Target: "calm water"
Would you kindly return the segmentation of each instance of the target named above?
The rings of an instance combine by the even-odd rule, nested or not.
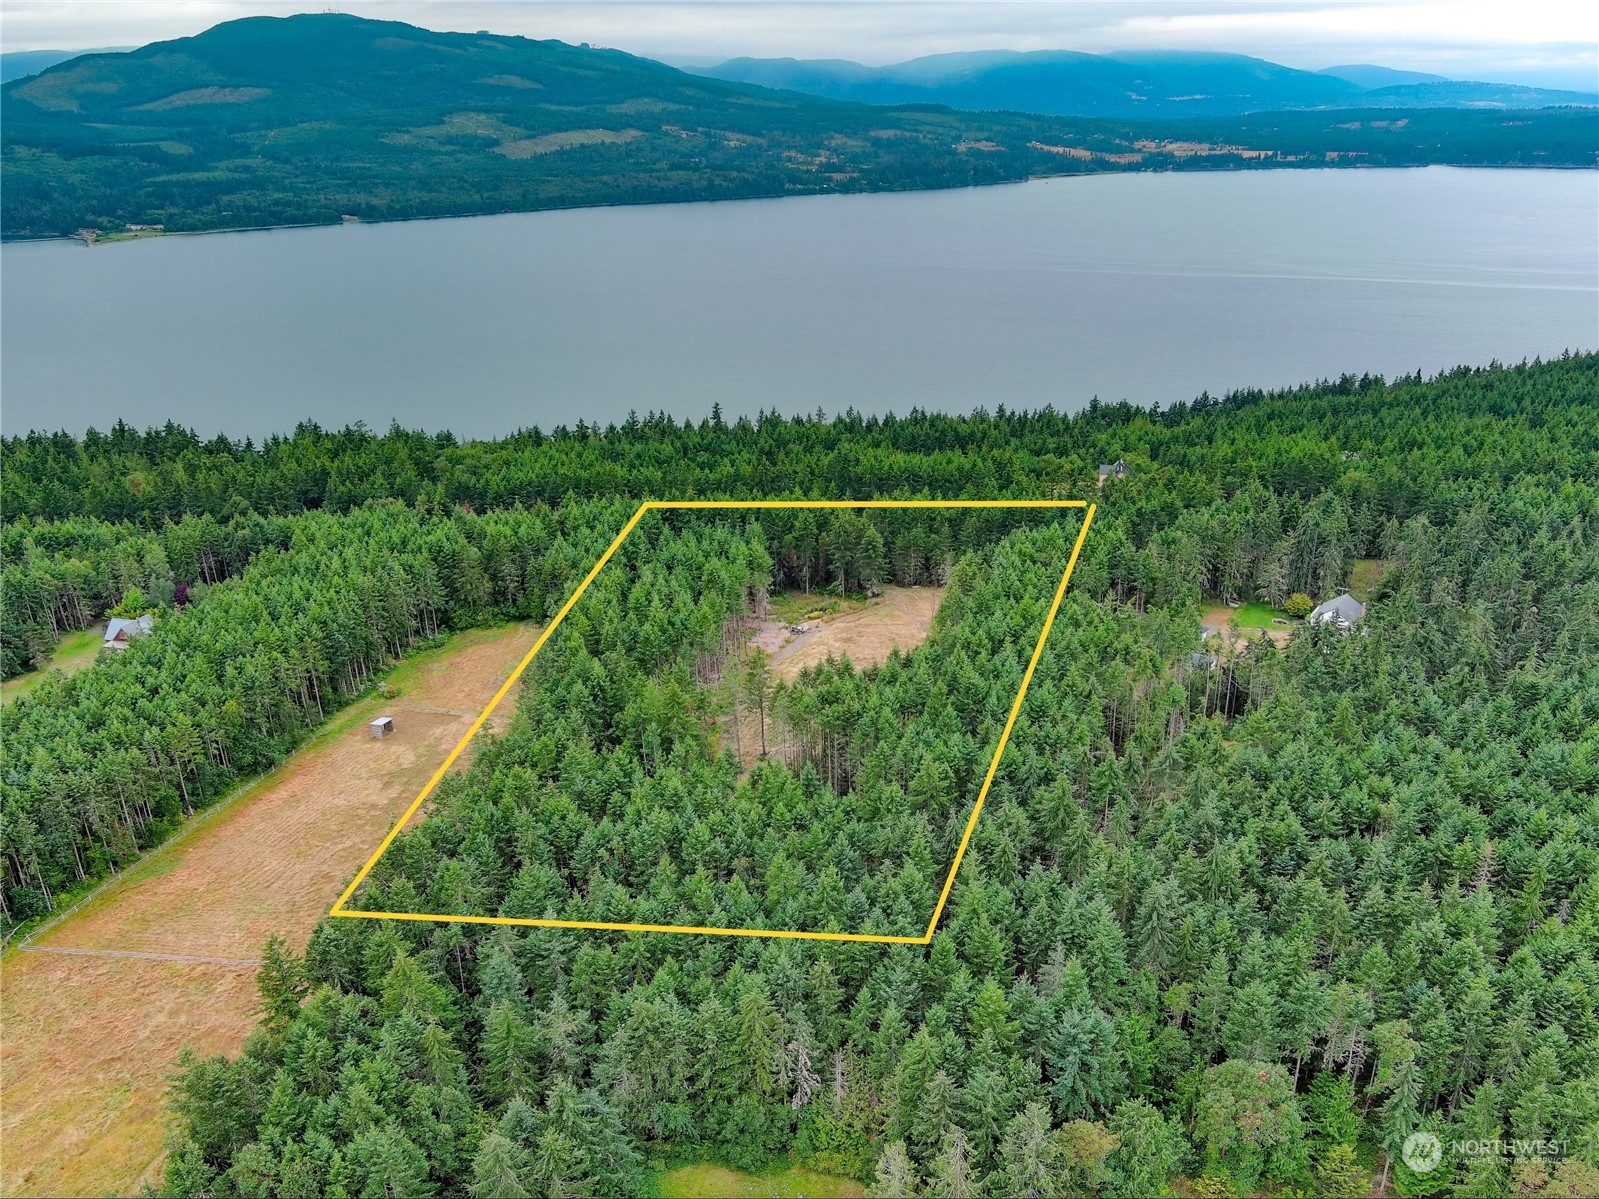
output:
[[[176,422],[242,436],[289,430],[299,419],[450,428],[467,437],[658,410],[699,418],[718,400],[727,413],[1042,406],[1077,409],[1092,397],[1166,403],[1246,385],[1279,386],[1348,371],[1392,374],[1599,346],[1599,189],[1594,172],[1431,170],[1118,175],[962,191],[625,208],[153,240],[88,249],[76,243],[12,244],[0,249],[0,383],[5,431]]]

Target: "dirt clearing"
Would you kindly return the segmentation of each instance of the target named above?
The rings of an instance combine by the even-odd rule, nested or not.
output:
[[[389,678],[398,695],[366,698],[339,714],[311,744],[230,803],[152,853],[72,916],[36,939],[39,948],[130,952],[250,962],[273,932],[300,950],[315,924],[532,644],[538,630],[526,624],[465,633],[397,668]],[[141,1180],[155,1181],[162,1151],[162,1092],[182,1045],[202,1054],[237,1051],[255,1021],[254,965],[15,951],[6,955],[0,997],[3,1159],[0,1192],[9,1195],[89,1195],[136,1191]],[[380,713],[394,716],[396,732],[383,740],[371,740],[365,723]],[[514,706],[509,696],[489,728],[509,718]]]
[[[773,673],[787,682],[795,679],[801,671],[829,658],[847,657],[858,670],[881,664],[895,647],[905,654],[925,640],[945,591],[943,587],[888,588],[865,609],[801,626],[806,629],[772,652]]]

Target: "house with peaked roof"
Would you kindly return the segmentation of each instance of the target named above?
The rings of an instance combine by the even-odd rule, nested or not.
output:
[[[1347,592],[1316,606],[1306,619],[1310,625],[1329,624],[1339,630],[1347,630],[1362,620],[1367,608]]]
[[[113,618],[108,621],[103,641],[103,647],[119,652],[126,650],[132,638],[146,634],[153,628],[153,616],[148,613],[135,619]]]
[[[1102,487],[1108,478],[1124,479],[1129,476],[1130,470],[1124,459],[1118,459],[1115,463],[1098,465],[1098,485]]]

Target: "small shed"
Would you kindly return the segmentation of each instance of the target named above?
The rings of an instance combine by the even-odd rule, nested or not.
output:
[[[392,716],[382,715],[371,721],[369,727],[371,735],[374,739],[380,739],[394,732],[394,721]]]

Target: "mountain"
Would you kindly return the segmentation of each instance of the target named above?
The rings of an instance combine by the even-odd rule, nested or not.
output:
[[[0,236],[61,236],[80,229],[120,233],[126,223],[159,224],[171,231],[522,211],[574,206],[962,186],[1093,171],[1352,164],[1594,165],[1592,123],[1567,112],[1508,122],[1496,114],[1442,112],[1401,122],[1338,111],[1131,122],[925,106],[886,108],[707,78],[621,52],[489,34],[442,33],[339,14],[247,18],[127,53],[83,55],[0,87]],[[1355,89],[1343,81],[1232,56],[1127,56],[1109,61],[1111,73],[1159,71],[1187,88],[1200,75],[1229,85],[1333,97]],[[935,83],[1010,67],[1024,75],[1061,58],[992,54],[923,60],[910,76]]]
[[[1489,108],[1505,110],[1535,109],[1556,106],[1576,106],[1591,107],[1599,102],[1599,95],[1509,84],[1443,80],[1443,81],[1377,88],[1363,93],[1361,104],[1377,107],[1400,108]]]
[[[1364,89],[1345,81],[1237,55],[1184,53],[1098,55],[1066,51],[1015,52],[989,51],[936,55],[876,69],[837,60],[739,59],[694,72],[715,78],[791,89],[832,98],[879,104],[944,104],[964,110],[1013,110],[1065,115],[1111,116],[1216,116],[1256,110],[1312,107],[1354,100]]]
[[[37,74],[59,63],[88,54],[108,53],[125,51],[131,47],[110,47],[96,50],[43,50],[0,53],[0,84]]]
[[[824,97],[878,104],[942,104],[962,110],[1005,110],[1111,118],[1228,116],[1253,112],[1364,107],[1475,107],[1528,108],[1599,103],[1599,97],[1583,93],[1450,81],[1442,77],[1358,64],[1310,73],[1242,55],[1186,52],[1134,52],[1099,55],[1065,51],[987,51],[930,56],[876,69],[848,61],[741,58],[693,71],[708,77],[800,91]]]
[[[1450,82],[1447,77],[1421,72],[1399,70],[1371,64],[1352,64],[1323,68],[1317,73],[1335,77],[1354,84],[1363,89],[1372,89],[1413,84]]]

